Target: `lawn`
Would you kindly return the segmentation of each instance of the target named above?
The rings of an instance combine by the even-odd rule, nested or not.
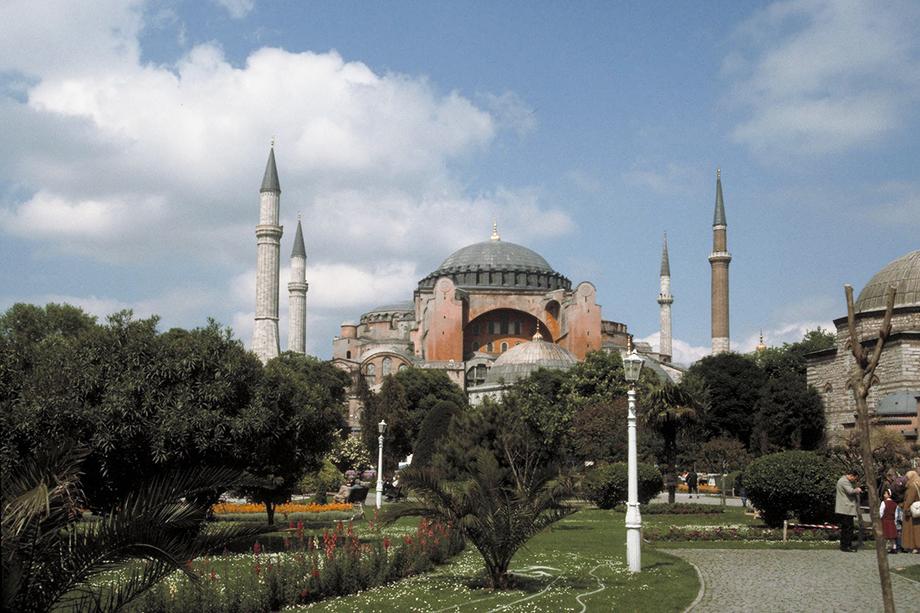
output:
[[[519,611],[683,611],[697,595],[699,585],[695,570],[685,562],[648,546],[643,549],[643,572],[634,576],[627,571],[625,556],[625,530],[622,513],[585,508],[537,536],[515,558],[511,568],[522,578],[520,590],[492,591],[482,587],[482,561],[477,551],[471,547],[448,564],[428,574],[353,596],[328,600],[295,610],[384,612],[393,611],[481,611],[501,609]]]
[[[915,565],[904,567],[897,567],[897,562],[890,562],[892,569],[892,571],[900,575],[918,582],[920,582],[920,565]]]

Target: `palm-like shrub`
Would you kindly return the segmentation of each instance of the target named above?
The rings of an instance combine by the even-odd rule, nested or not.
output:
[[[548,526],[573,511],[562,502],[572,494],[571,483],[548,467],[520,466],[518,471],[501,467],[495,456],[487,450],[480,449],[463,480],[447,482],[437,469],[421,468],[411,473],[411,487],[420,500],[422,505],[404,510],[398,515],[421,515],[459,528],[465,539],[472,543],[482,556],[491,587],[501,590],[510,586],[509,565],[516,552],[531,538]]]
[[[180,570],[193,576],[186,566],[189,560],[242,537],[264,532],[266,528],[203,524],[210,506],[209,502],[196,502],[195,494],[239,484],[239,472],[216,468],[189,470],[167,474],[143,484],[127,495],[114,512],[98,521],[81,522],[80,464],[87,455],[87,450],[64,447],[25,462],[17,475],[8,475],[2,485],[2,609],[21,612],[46,611],[53,609],[73,610],[114,611],[127,604],[173,571]],[[100,576],[115,570],[125,571],[117,581],[106,583]]]

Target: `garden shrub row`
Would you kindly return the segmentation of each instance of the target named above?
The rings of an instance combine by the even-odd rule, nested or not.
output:
[[[640,510],[643,515],[711,515],[723,513],[723,507],[716,505],[707,505],[684,503],[675,503],[673,504],[655,504],[641,505]],[[619,504],[613,510],[626,513],[626,504]]]
[[[351,594],[427,571],[463,550],[463,541],[459,531],[422,519],[414,533],[391,539],[376,527],[371,529],[372,540],[362,540],[350,524],[338,523],[334,530],[328,530],[320,537],[309,536],[300,531],[289,539],[286,552],[280,553],[265,553],[257,542],[251,553],[198,559],[189,563],[189,569],[201,578],[195,583],[179,572],[167,577],[126,609],[138,613],[245,613],[278,610],[285,607]]]
[[[275,517],[275,521],[283,524],[291,521],[318,522],[325,522],[346,521],[356,514],[352,511],[329,511],[325,512],[308,512],[276,513]],[[268,522],[267,513],[223,513],[214,515],[212,520],[220,522],[234,522],[257,523],[264,524]]]
[[[667,527],[643,527],[643,538],[650,541],[676,542],[689,541],[783,541],[783,532],[781,528],[774,528],[739,526],[669,526]],[[833,529],[817,529],[798,528],[787,530],[787,540],[810,542],[821,541],[831,541],[839,539],[839,530]]]

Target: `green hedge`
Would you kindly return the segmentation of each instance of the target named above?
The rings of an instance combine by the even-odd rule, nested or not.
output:
[[[593,502],[602,509],[613,509],[618,503],[626,501],[628,490],[628,468],[626,463],[621,462],[599,466],[592,470],[586,475],[582,485],[582,492],[585,497]],[[638,467],[638,495],[640,504],[645,504],[663,490],[663,481],[661,473],[655,466],[639,462]]]
[[[712,515],[724,513],[723,507],[719,505],[708,505],[684,503],[667,504],[652,504],[642,505],[640,510],[643,515]],[[626,512],[626,504],[618,504],[613,510],[620,512]]]
[[[835,486],[840,472],[831,461],[819,454],[807,451],[787,451],[763,456],[752,462],[744,474],[744,482],[749,500],[760,512],[766,524],[773,527],[781,526],[784,520],[790,517],[796,517],[804,523],[815,523],[828,520],[833,516],[835,497]]]

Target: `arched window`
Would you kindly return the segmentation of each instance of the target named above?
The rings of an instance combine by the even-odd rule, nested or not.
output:
[[[346,351],[346,359],[351,359],[351,351],[349,350],[350,351]]]
[[[382,361],[382,376],[385,377],[391,373],[391,366],[392,362],[390,357],[385,357]]]
[[[375,372],[375,368],[374,364],[368,364],[365,371],[365,375],[368,386],[372,386],[375,385],[376,379]]]
[[[487,344],[486,349],[487,352],[492,352],[493,350],[493,344],[490,340]]]
[[[402,371],[406,369],[407,367],[407,365],[405,364],[400,364],[399,368],[398,366],[398,371]]]
[[[484,364],[480,364],[469,369],[466,374],[466,381],[467,387],[469,387],[483,384],[485,381],[487,373],[487,369]]]
[[[508,343],[506,342],[502,342],[500,347],[501,351],[502,352],[503,352],[507,351],[508,347]]]

